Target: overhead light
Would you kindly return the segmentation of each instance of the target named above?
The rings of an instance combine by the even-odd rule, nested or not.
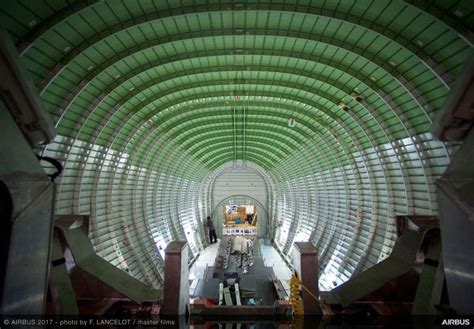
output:
[[[154,122],[150,119],[149,118],[146,122],[149,124],[152,124]]]
[[[415,42],[419,47],[420,45],[420,47],[424,45],[424,43],[420,40],[416,40]]]
[[[71,47],[69,46],[68,46],[64,48],[64,52],[66,53],[70,51]]]
[[[295,119],[292,117],[291,116],[288,120],[288,126],[291,128],[295,127],[296,123]]]
[[[338,107],[339,105],[339,108],[347,112],[348,111],[352,110],[351,109],[343,100],[339,103]]]
[[[370,76],[370,79],[375,82],[376,80],[376,78],[372,76]]]
[[[457,17],[463,17],[464,15],[464,13],[463,12],[459,10],[455,10],[454,13]]]
[[[354,91],[351,95],[353,99],[357,101],[358,102],[362,102],[364,100],[363,96],[358,93],[359,92]]]
[[[28,21],[28,25],[31,27],[35,26],[37,23],[37,21],[35,20],[31,20],[29,23]]]
[[[129,88],[129,91],[133,91],[135,88],[133,86]]]
[[[141,100],[141,101],[145,101],[146,99],[146,97],[142,97]]]
[[[88,67],[88,71],[91,71],[94,67],[94,65],[91,65]]]
[[[389,61],[389,64],[392,66],[396,66],[396,63],[393,61]]]
[[[116,80],[117,79],[122,75],[119,73],[115,75]]]

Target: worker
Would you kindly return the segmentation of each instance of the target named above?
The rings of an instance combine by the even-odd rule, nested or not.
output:
[[[215,231],[215,227],[213,222],[211,218],[208,215],[207,220],[205,225],[208,227],[209,231],[209,235],[210,243],[212,244],[216,242],[217,242],[217,236]]]

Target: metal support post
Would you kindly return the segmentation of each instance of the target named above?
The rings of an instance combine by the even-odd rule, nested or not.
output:
[[[0,31],[0,129],[2,136],[0,143],[0,191],[1,199],[0,244],[1,248],[0,271],[0,313],[20,315],[25,314],[43,314],[46,296],[53,214],[55,189],[53,184],[48,178],[31,149],[31,145],[47,144],[53,140],[55,135],[54,126],[42,108],[42,103],[29,76],[23,68],[14,45],[6,33]]]
[[[46,297],[48,275],[54,199],[54,185],[49,180],[15,121],[0,100],[0,129],[3,137],[0,143],[0,151],[2,155],[0,163],[0,181],[2,182],[3,192],[8,198],[2,197],[3,201],[10,198],[13,208],[8,215],[2,212],[2,218],[0,238],[2,242],[2,253],[0,281],[0,314],[42,314]]]
[[[189,310],[189,286],[188,263],[188,253],[187,242],[183,241],[172,241],[165,250],[165,266],[164,289],[164,302],[162,314],[166,315],[175,315],[186,314]]]
[[[429,232],[429,236],[427,249],[425,258],[420,276],[412,311],[413,314],[436,314],[435,305],[439,304],[444,280],[444,274],[443,267],[440,261],[441,250],[440,231],[434,229]]]
[[[51,261],[50,284],[51,293],[55,308],[55,314],[61,314],[74,315],[79,314],[79,312],[73,288],[66,265],[66,261],[59,237],[58,229],[55,229],[53,239]]]
[[[437,195],[439,207],[443,258],[450,306],[459,314],[474,314],[474,307],[472,300],[472,292],[474,288],[474,261],[472,254],[474,243],[472,238],[474,231],[474,200],[473,196],[474,182],[474,167],[471,162],[474,157],[474,131],[472,129],[446,171],[438,183]]]
[[[315,315],[322,314],[318,299],[318,257],[316,248],[310,242],[294,242],[293,261],[293,265],[301,283],[306,289],[302,289],[302,296],[304,311],[304,315]]]

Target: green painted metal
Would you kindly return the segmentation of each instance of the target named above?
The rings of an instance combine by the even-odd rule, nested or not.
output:
[[[91,236],[97,252],[118,266],[114,250],[121,249],[130,260],[129,271],[141,280],[161,266],[160,251],[171,238],[187,239],[194,255],[203,247],[200,221],[206,214],[206,193],[214,171],[229,162],[244,160],[255,165],[272,180],[275,193],[271,212],[275,220],[275,239],[285,253],[290,253],[294,239],[310,240],[320,248],[323,289],[340,282],[386,257],[394,245],[393,217],[394,213],[436,213],[438,207],[433,197],[435,179],[442,173],[457,145],[434,142],[429,132],[433,116],[441,107],[465,61],[473,55],[474,5],[468,1],[367,1],[324,0],[250,1],[108,1],[32,1],[3,1],[0,10],[0,23],[13,37],[25,68],[30,72],[60,136],[40,152],[60,159],[66,167],[58,191],[57,212],[62,213],[91,213]],[[347,112],[339,107],[341,100],[351,109]],[[197,232],[194,238],[186,236],[188,229]],[[158,276],[149,280],[159,287]],[[295,127],[287,126],[290,119],[295,119]],[[355,101],[354,93],[364,98]],[[365,214],[358,219],[357,210]]]

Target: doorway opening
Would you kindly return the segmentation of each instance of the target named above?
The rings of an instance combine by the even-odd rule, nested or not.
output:
[[[223,206],[224,215],[223,232],[223,236],[230,235],[228,236],[234,235],[257,236],[257,223],[258,219],[256,206],[252,204],[241,205],[239,204],[229,204]]]
[[[243,195],[235,195],[220,201],[214,208],[212,212],[212,219],[216,228],[216,231],[219,238],[226,236],[238,235],[253,236],[257,238],[262,238],[267,239],[270,231],[269,226],[269,220],[266,209],[259,201],[251,197]]]

